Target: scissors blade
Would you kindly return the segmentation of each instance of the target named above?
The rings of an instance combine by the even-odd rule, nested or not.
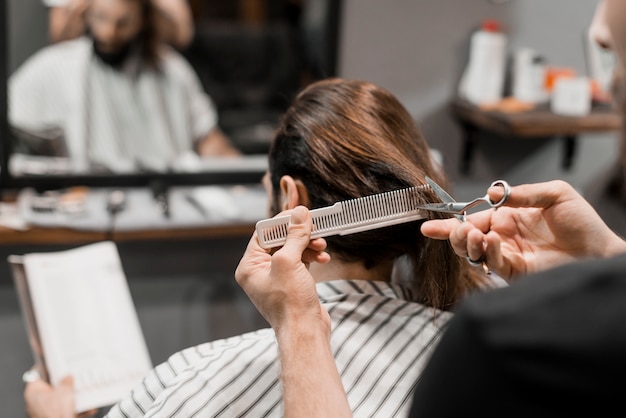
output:
[[[425,179],[429,186],[433,189],[435,193],[444,203],[455,202],[455,199],[454,199],[440,186],[430,178],[426,176]]]
[[[459,214],[458,211],[452,210],[450,203],[456,202],[454,198],[450,195],[440,186],[433,180],[430,177],[426,176],[425,179],[428,184],[433,190],[443,203],[444,204],[435,204],[423,205],[422,208],[428,210],[432,210],[440,212],[453,213],[455,218],[456,218],[462,222],[466,219],[463,214]],[[432,209],[423,206],[429,206],[433,205]]]
[[[459,213],[457,209],[453,206],[454,202],[434,203],[425,204],[417,206],[418,209],[426,210],[430,211],[450,213],[457,214]]]

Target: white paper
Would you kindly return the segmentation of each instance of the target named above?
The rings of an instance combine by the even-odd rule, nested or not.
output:
[[[76,411],[79,412],[114,404],[130,393],[131,389],[141,381],[152,365],[115,243],[106,241],[62,252],[27,254],[22,258],[44,356],[51,384],[56,385],[66,374],[74,377],[76,396]]]

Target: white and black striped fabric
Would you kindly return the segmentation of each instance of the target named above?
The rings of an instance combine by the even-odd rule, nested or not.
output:
[[[355,417],[407,417],[415,383],[451,314],[411,302],[411,296],[407,289],[384,282],[337,280],[317,284],[318,293],[332,320],[332,349]],[[112,408],[107,417],[281,417],[283,413],[281,385],[279,379],[279,364],[275,337],[271,328],[188,348],[171,356],[168,361],[156,367],[127,398]]]

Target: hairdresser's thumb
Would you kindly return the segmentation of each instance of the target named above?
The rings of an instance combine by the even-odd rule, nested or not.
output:
[[[286,248],[290,251],[299,252],[298,259],[304,250],[309,244],[311,237],[310,237],[312,226],[309,210],[303,206],[298,206],[292,210],[290,221],[288,227],[287,239],[284,248]]]
[[[59,387],[62,387],[68,390],[72,390],[73,392],[74,386],[74,379],[71,375],[67,375],[62,378],[58,384]]]

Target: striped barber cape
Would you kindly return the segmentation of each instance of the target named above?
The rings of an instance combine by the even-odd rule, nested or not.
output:
[[[403,417],[408,416],[414,385],[452,313],[444,312],[410,301],[410,292],[404,287],[384,282],[335,280],[316,284],[320,299],[330,314],[332,325],[331,343],[337,365],[355,417]],[[279,378],[280,370],[275,335],[271,329],[262,329],[238,336],[206,343],[180,351],[155,368],[127,398],[112,408],[106,417],[283,417],[282,392]]]

